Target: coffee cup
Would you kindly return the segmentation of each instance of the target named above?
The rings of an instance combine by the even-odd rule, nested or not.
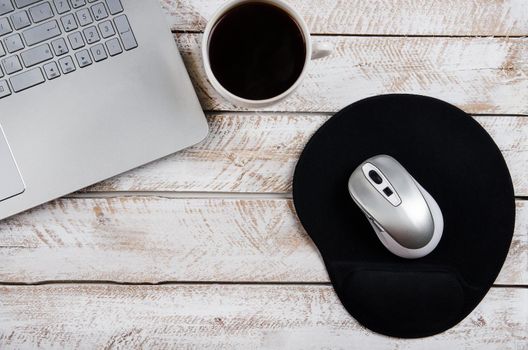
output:
[[[220,95],[233,104],[248,108],[261,108],[277,103],[291,94],[301,85],[312,60],[326,57],[332,53],[333,47],[328,43],[313,42],[306,23],[296,10],[281,0],[232,0],[218,10],[207,23],[202,42],[202,53],[204,68],[209,82]]]

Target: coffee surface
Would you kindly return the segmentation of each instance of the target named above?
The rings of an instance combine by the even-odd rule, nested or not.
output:
[[[250,2],[231,9],[216,24],[212,32],[209,43],[209,53],[211,68],[216,78],[224,88],[236,96],[252,100],[262,100],[275,97],[285,92],[297,81],[303,70],[306,58],[306,48],[304,36],[296,21],[283,10],[273,5],[257,2]]]

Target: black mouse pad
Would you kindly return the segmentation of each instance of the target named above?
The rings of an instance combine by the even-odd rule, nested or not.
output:
[[[412,338],[429,336],[445,331],[465,318],[479,303],[493,284],[506,258],[514,230],[515,208],[513,184],[502,154],[490,136],[473,118],[454,106],[433,98],[411,95],[386,95],[366,99],[353,104],[338,113],[319,129],[306,146],[296,167],[293,183],[293,197],[296,210],[304,227],[321,252],[335,290],[348,312],[363,325],[376,332],[395,337]],[[443,236],[437,248],[428,256],[414,260],[399,258],[388,251],[379,240],[361,210],[355,205],[348,192],[347,182],[354,169],[367,159],[380,154],[387,154],[399,161],[420,184],[435,198],[443,213],[445,225]]]

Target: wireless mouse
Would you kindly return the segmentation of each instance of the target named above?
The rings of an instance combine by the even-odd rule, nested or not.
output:
[[[353,200],[365,214],[381,242],[390,252],[402,258],[413,259],[424,257],[433,251],[438,244],[442,236],[444,225],[443,216],[440,208],[434,199],[412,176],[397,160],[387,155],[378,155],[367,160],[357,167],[350,177],[348,184],[350,194]]]

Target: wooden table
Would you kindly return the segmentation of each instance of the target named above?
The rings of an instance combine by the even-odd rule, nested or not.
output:
[[[261,111],[242,110],[221,99],[206,82],[200,59],[200,38],[207,20],[223,0],[162,0],[163,5],[209,121],[212,135],[200,145],[0,223],[0,348],[271,348],[301,349],[312,348],[373,349],[528,349],[528,88],[528,2],[524,0],[376,0],[289,0],[305,17],[317,41],[331,42],[337,49],[332,57],[315,62],[299,92],[282,103]],[[511,251],[494,287],[471,315],[454,328],[438,336],[416,340],[391,339],[367,331],[345,312],[333,291],[318,252],[298,222],[291,201],[291,177],[297,157],[309,138],[334,112],[355,101],[373,95],[394,92],[420,93],[444,99],[473,114],[495,139],[510,166],[517,197],[517,221]]]

